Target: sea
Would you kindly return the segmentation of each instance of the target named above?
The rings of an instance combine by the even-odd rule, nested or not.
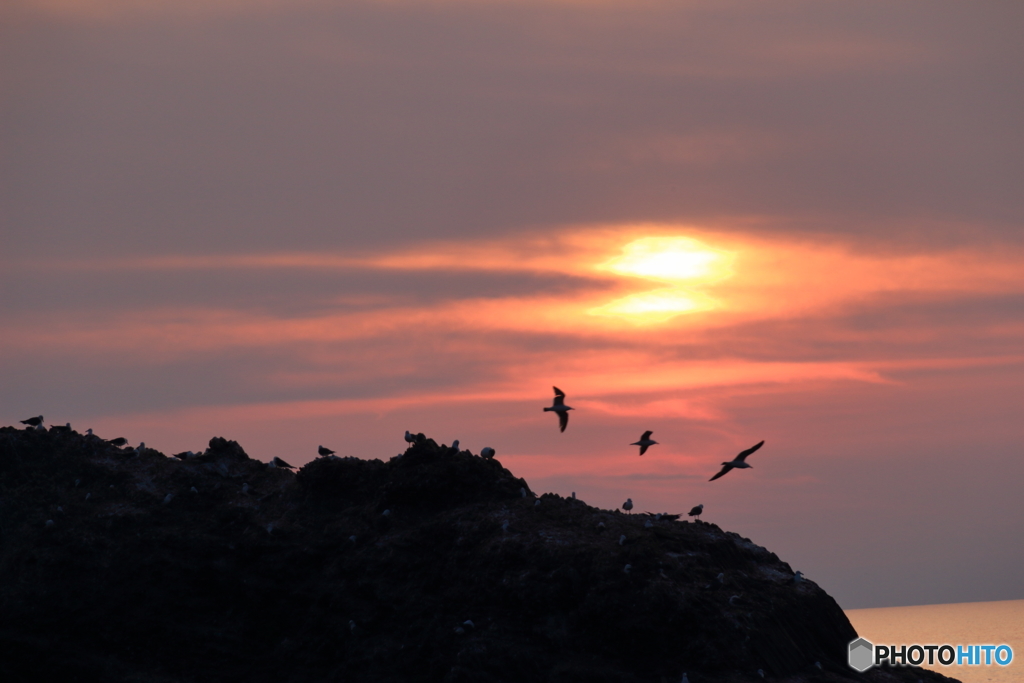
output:
[[[965,683],[1024,683],[1024,600],[1001,601],[845,610],[846,614],[859,635],[876,645],[949,644],[955,647],[959,645],[1009,645],[1013,651],[1013,660],[1008,666],[990,665],[957,665],[943,666],[937,663],[923,666]]]

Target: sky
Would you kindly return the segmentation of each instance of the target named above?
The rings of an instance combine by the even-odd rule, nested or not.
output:
[[[1024,5],[1018,2],[921,2],[517,0],[177,0],[7,0],[0,13],[0,424],[35,415],[170,452],[201,450],[213,435],[238,440],[252,457],[304,464],[322,443],[344,455],[387,460],[403,450],[405,429],[478,452],[485,446],[532,487],[615,509],[629,496],[639,511],[680,513],[704,503],[706,519],[774,551],[849,608],[1024,599],[1024,191]],[[722,462],[762,439],[749,468],[708,483]],[[555,385],[573,408],[565,434],[548,412]],[[642,456],[630,445],[647,429],[659,443]]]

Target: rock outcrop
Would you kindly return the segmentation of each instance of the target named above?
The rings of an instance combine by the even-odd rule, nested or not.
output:
[[[497,461],[442,446],[420,435],[406,453],[387,462],[333,456],[317,459],[294,473],[250,459],[237,443],[215,437],[206,452],[168,457],[153,450],[122,449],[74,432],[0,429],[0,681],[190,682],[197,681],[663,682],[747,681],[791,681],[949,681],[923,669],[874,669],[860,676],[846,666],[846,644],[857,635],[836,602],[812,581],[794,581],[794,573],[775,554],[713,524],[664,520],[603,510],[549,493],[539,497]]]

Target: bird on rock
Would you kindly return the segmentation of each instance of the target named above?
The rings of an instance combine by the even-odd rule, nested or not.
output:
[[[294,469],[294,467],[283,460],[276,456],[271,461],[270,465],[274,467],[286,469]]]
[[[701,514],[703,510],[703,504],[699,504],[691,509],[688,514],[689,516],[693,516],[697,517],[698,521]]]
[[[639,441],[631,444],[640,447],[639,455],[642,456],[647,450],[649,446],[654,445],[659,443],[649,438],[653,432],[649,430],[644,432]]]
[[[623,503],[621,507],[629,514],[633,507],[633,503],[631,498],[627,498],[627,500]]]
[[[21,423],[29,426],[30,427],[37,427],[43,424],[44,419],[42,415],[40,415],[35,417],[31,417],[25,420],[20,421]]]
[[[753,467],[745,462],[745,458],[759,449],[765,443],[763,440],[752,447],[739,453],[732,461],[722,463],[722,469],[708,481],[713,481],[723,476],[732,469],[737,468],[743,469]]]
[[[332,455],[336,452],[321,445],[318,448],[318,456],[324,456]]]
[[[560,431],[564,432],[568,423],[568,411],[574,409],[564,404],[565,397],[565,393],[561,391],[558,387],[553,387],[555,395],[553,401],[553,405],[549,407],[544,407],[542,411],[555,411],[558,415],[560,427]]]

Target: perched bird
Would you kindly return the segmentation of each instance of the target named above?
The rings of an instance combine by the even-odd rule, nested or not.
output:
[[[639,456],[642,456],[647,450],[650,445],[654,445],[659,443],[649,438],[651,437],[652,431],[649,430],[644,432],[639,441],[629,445],[633,445],[640,446]]]
[[[452,444],[451,448],[458,452],[459,449],[460,441],[458,440],[454,440]]]
[[[629,514],[633,507],[633,503],[630,497],[626,499],[628,500],[624,502],[621,507]]]
[[[318,448],[318,456],[327,456],[332,455],[336,452],[323,446],[321,444]]]
[[[294,467],[283,460],[275,455],[270,464],[274,467],[288,469],[294,469]]]
[[[560,427],[560,431],[564,432],[568,423],[568,411],[574,409],[564,404],[565,394],[558,387],[553,387],[555,395],[552,406],[543,408],[543,411],[555,411],[558,415]]]
[[[126,438],[122,437],[118,437],[118,438],[107,440],[106,443],[113,446],[118,447],[124,447],[128,442]]]
[[[27,425],[31,427],[37,427],[42,424],[44,419],[42,415],[36,417],[32,417],[25,420],[19,421],[23,424]]]
[[[495,449],[490,447],[484,447],[480,452],[481,457],[488,459],[492,459],[495,455]]]
[[[135,449],[135,451],[136,455],[140,455],[147,450],[146,446],[144,442],[140,442],[139,446]]]
[[[759,449],[765,443],[763,440],[752,447],[739,453],[732,461],[722,463],[722,469],[708,481],[713,481],[723,476],[734,468],[739,468],[743,469],[753,467],[745,462],[745,458]]]
[[[411,445],[416,442],[415,441],[415,435],[411,434],[407,429],[404,436],[405,441],[409,444]]]
[[[804,580],[802,571],[798,571],[794,573],[793,582],[795,583],[800,583]]]
[[[691,509],[688,514],[689,516],[693,516],[697,517],[698,521],[701,514],[703,510],[703,504],[699,504]]]

